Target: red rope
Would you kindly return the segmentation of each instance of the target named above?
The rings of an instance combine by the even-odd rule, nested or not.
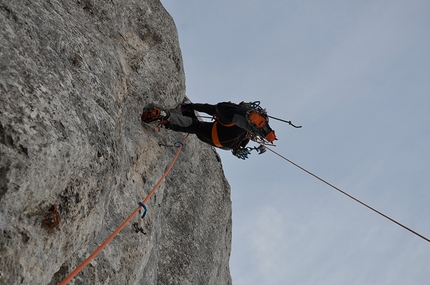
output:
[[[71,273],[59,284],[62,285],[66,284],[70,281],[84,268],[104,249],[107,245],[134,217],[138,212],[141,207],[142,206],[138,206],[130,216],[110,235],[91,255]],[[163,175],[158,182],[153,188],[146,198],[144,199],[143,204],[146,204],[161,184],[172,168],[176,161],[181,151],[184,144],[188,138],[189,133],[183,140],[178,149],[176,154],[171,163]]]

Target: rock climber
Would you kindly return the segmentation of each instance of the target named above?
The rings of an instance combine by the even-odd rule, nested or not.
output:
[[[248,158],[249,153],[252,148],[246,147],[250,139],[260,138],[263,142],[273,143],[276,138],[275,134],[269,125],[266,110],[260,107],[258,101],[253,103],[247,103],[243,102],[236,104],[229,102],[221,102],[215,105],[210,104],[190,103],[182,103],[180,111],[176,109],[166,110],[157,107],[152,104],[144,107],[141,119],[143,123],[157,122],[168,129],[175,131],[196,134],[199,139],[204,142],[216,147],[227,150],[231,150],[234,155],[242,159]],[[207,113],[213,117],[216,121],[206,122],[198,119],[194,111]],[[265,149],[262,144],[259,148],[255,148],[259,153],[263,153]]]

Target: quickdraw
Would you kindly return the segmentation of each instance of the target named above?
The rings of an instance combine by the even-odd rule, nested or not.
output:
[[[145,204],[142,202],[137,203],[142,207],[143,207],[144,210],[143,215],[141,209],[139,209],[139,215],[142,215],[141,218],[142,219],[144,219],[148,211],[148,210]],[[146,231],[145,233],[143,227],[139,227],[139,224],[137,222],[133,223],[133,225],[134,228],[136,233],[142,232],[141,233],[145,235],[146,235]]]
[[[248,147],[238,148],[237,150],[233,151],[233,155],[234,155],[239,158],[244,160],[248,158],[248,154],[249,156],[254,149],[259,155],[265,153],[267,149],[265,145],[263,144],[261,144],[257,147]]]
[[[173,145],[167,144],[166,144],[159,142],[158,144],[161,148],[161,146],[168,147],[174,147],[179,148],[183,146],[183,143],[179,141],[175,142]]]
[[[265,153],[267,150],[266,146],[262,144],[257,147],[248,147],[246,148],[250,151],[255,150],[259,155]]]

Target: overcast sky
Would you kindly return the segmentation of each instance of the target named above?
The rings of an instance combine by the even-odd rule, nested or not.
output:
[[[190,0],[161,0],[177,24],[186,75],[187,94],[193,102],[248,101],[259,100],[272,116],[283,118],[304,127],[298,130],[275,120],[269,121],[278,138],[274,150],[352,195],[430,239],[430,0],[384,1],[346,1],[228,0],[212,1]],[[430,284],[430,243],[405,230],[324,184],[272,153],[252,154],[248,160],[239,160],[227,151],[218,151],[222,157],[224,170],[232,189],[233,213],[233,246],[230,265],[234,285],[309,284],[329,285],[376,284]]]

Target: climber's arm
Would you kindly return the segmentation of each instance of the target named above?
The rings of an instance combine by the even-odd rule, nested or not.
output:
[[[195,103],[196,104],[192,103],[194,104],[189,104],[185,105],[188,106],[192,108],[194,110],[199,112],[203,112],[213,116],[214,115],[216,114],[216,105],[207,104]]]

